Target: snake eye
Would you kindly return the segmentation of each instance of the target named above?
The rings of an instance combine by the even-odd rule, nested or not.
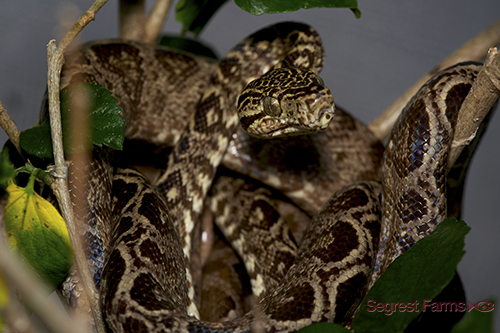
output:
[[[264,111],[267,115],[275,117],[279,117],[280,116],[282,111],[278,101],[275,97],[268,96],[263,99],[263,107]]]

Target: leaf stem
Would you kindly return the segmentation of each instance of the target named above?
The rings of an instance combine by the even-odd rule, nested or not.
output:
[[[34,184],[36,179],[36,175],[33,173],[31,173],[29,179],[29,180],[25,188],[25,192],[29,194],[30,195],[34,195],[35,193],[34,188]]]
[[[47,173],[41,169],[34,167],[30,162],[26,162],[25,166],[20,167],[15,170],[16,174],[21,172],[30,173],[28,174],[33,175],[37,178],[44,182],[46,185],[51,186],[53,182],[53,180],[51,176]],[[31,176],[30,179],[31,181]]]

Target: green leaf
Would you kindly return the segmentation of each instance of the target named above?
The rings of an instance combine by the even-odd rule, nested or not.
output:
[[[415,317],[425,309],[430,312],[431,300],[440,293],[453,277],[458,263],[465,252],[463,248],[465,235],[471,230],[463,221],[458,221],[452,217],[440,223],[431,234],[418,242],[404,254],[400,256],[388,267],[386,271],[374,285],[362,302],[359,310],[352,324],[353,329],[358,333],[369,332],[402,332]]]
[[[303,328],[297,331],[299,333],[350,333],[350,331],[342,326],[334,323],[316,323]]]
[[[101,147],[103,144],[113,149],[120,150],[123,148],[124,134],[124,127],[126,124],[121,114],[122,109],[116,104],[117,100],[113,97],[111,92],[99,85],[94,84],[90,84],[90,88],[92,89],[92,95],[89,97],[94,99],[94,106],[91,113],[92,119],[92,144]]]
[[[451,333],[480,333],[493,332],[493,315],[494,311],[484,312],[479,311],[475,309],[470,310],[472,311],[467,312],[460,322],[455,325],[451,331]],[[495,300],[491,299],[488,302],[495,303]]]
[[[357,7],[357,0],[235,0],[235,4],[246,11],[254,15],[261,15],[265,13],[283,13],[295,11],[304,8],[304,9],[315,8],[350,8],[358,19],[361,15],[361,13]]]
[[[84,89],[87,102],[91,111],[88,116],[91,124],[91,131],[89,137],[93,145],[102,146],[103,144],[109,147],[116,149],[121,150],[123,145],[125,121],[121,115],[121,108],[116,104],[116,100],[111,94],[111,92],[105,89],[100,85],[82,82],[69,85],[61,91],[61,118],[63,130],[63,141],[64,149],[66,154],[70,153],[76,147],[69,147],[71,140],[71,136],[69,132],[70,117],[72,108],[71,103],[73,97],[75,93],[75,89]],[[52,158],[52,145],[49,118],[44,123],[21,132],[20,137],[20,143],[22,148],[29,154],[42,158]]]
[[[183,37],[170,35],[163,35],[160,40],[159,45],[165,46],[190,53],[195,55],[202,56],[213,59],[217,60],[217,56],[213,50],[209,47],[198,41],[190,38]]]
[[[190,31],[197,35],[200,33],[206,24],[215,13],[227,0],[180,0],[176,6],[176,20],[183,24],[183,33]]]
[[[24,188],[11,183],[7,188],[9,195],[8,201],[5,207],[5,225],[9,246],[20,253],[27,262],[42,276],[54,286],[59,285],[64,279],[73,262],[73,253],[65,222],[54,206],[36,193],[33,188],[35,176],[31,175],[28,185]]]
[[[40,125],[31,128],[21,132],[20,135],[20,144],[23,149],[28,153],[32,155],[36,156],[40,158],[52,158],[52,146],[51,139],[50,126],[48,122],[45,122]],[[66,137],[63,133],[63,140],[67,141]]]

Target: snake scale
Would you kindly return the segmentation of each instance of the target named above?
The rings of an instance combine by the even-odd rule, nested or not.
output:
[[[112,90],[124,110],[128,138],[175,145],[166,158],[168,162],[155,186],[135,169],[118,168],[113,178],[110,222],[99,220],[90,229],[102,229],[102,235],[89,247],[105,248],[104,254],[94,254],[92,262],[101,266],[93,272],[100,287],[102,312],[108,327],[113,332],[226,332],[255,330],[288,332],[322,320],[347,324],[368,288],[394,258],[432,231],[446,216],[446,186],[447,154],[453,135],[453,127],[459,108],[481,66],[470,63],[459,64],[435,75],[408,103],[389,139],[386,149],[359,123],[338,107],[332,121],[333,109],[324,106],[333,102],[321,79],[314,74],[303,74],[312,86],[298,86],[295,79],[306,71],[319,72],[324,56],[319,37],[312,27],[286,22],[260,30],[239,43],[217,65],[182,53],[131,42],[108,41],[92,43],[68,56],[63,75],[64,84],[80,80],[95,81]],[[252,275],[252,286],[261,299],[253,310],[237,319],[216,323],[197,320],[196,298],[195,237],[204,202],[223,157],[225,165],[274,187],[313,217],[297,247],[273,200],[273,190],[262,184],[252,185],[226,175],[219,176],[211,191],[213,199],[206,201],[213,210],[223,212],[216,222],[230,242],[242,249],[255,248],[260,254],[239,253]],[[310,123],[315,128],[305,139],[293,137],[272,140],[270,145],[247,135],[238,127],[238,111],[244,128],[249,129],[260,121],[254,136],[290,131],[303,133]],[[266,254],[260,245],[268,247],[281,260],[269,269],[259,267]],[[167,117],[186,125],[166,132],[163,128]],[[148,111],[154,126],[146,126],[137,114],[139,109]],[[264,90],[252,82],[249,93],[237,98],[250,81],[262,77]],[[164,86],[178,85],[179,96],[169,98]],[[181,105],[195,111],[184,117],[175,112]],[[93,163],[93,173],[103,176],[101,165]],[[238,213],[243,214],[246,225],[236,226]],[[284,82],[283,87],[271,86],[275,76]],[[218,196],[229,198],[227,207],[216,200]],[[289,157],[292,151],[303,153],[301,157]],[[175,111],[171,117],[164,114],[169,107]],[[277,152],[278,147],[288,145],[284,153]],[[287,165],[295,166],[297,171],[287,172]],[[295,109],[299,113],[300,123],[292,114]],[[258,160],[255,165],[245,163],[251,158]],[[277,157],[268,157],[268,151],[276,152]],[[274,243],[265,243],[274,236]],[[324,157],[322,150],[331,152]]]

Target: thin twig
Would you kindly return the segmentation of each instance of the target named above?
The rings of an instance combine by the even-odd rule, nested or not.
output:
[[[4,130],[7,134],[9,138],[12,142],[20,154],[21,154],[21,149],[19,141],[19,137],[20,133],[19,130],[14,122],[3,105],[1,101],[0,102],[0,125]]]
[[[154,5],[146,21],[145,30],[145,35],[144,42],[148,43],[152,43],[156,42],[167,17],[173,1],[169,0],[157,0]]]
[[[484,65],[462,105],[459,113],[448,164],[453,165],[463,149],[473,140],[481,123],[500,96],[500,57],[496,48],[490,48]]]
[[[410,99],[427,80],[436,72],[462,61],[479,61],[483,59],[488,49],[500,43],[500,20],[486,30],[482,32],[474,38],[466,43],[460,48],[454,52],[429,73],[425,75],[414,84],[387,109],[378,117],[369,124],[369,128],[380,140],[384,140],[388,135],[400,113],[406,104]]]
[[[107,3],[108,0],[95,0],[93,4],[89,8],[78,20],[63,38],[60,43],[58,47],[60,54],[62,60],[62,56],[67,50],[76,37],[86,25],[95,19],[95,14],[100,10],[102,6]]]
[[[119,5],[119,17],[120,37],[127,40],[142,42],[145,37],[145,0],[120,0]]]
[[[98,294],[88,268],[87,262],[73,212],[73,209],[69,193],[66,177],[66,168],[63,149],[60,109],[59,90],[60,92],[60,75],[64,59],[63,55],[73,41],[82,29],[90,22],[94,19],[96,13],[108,0],[96,0],[91,6],[73,26],[57,47],[55,40],[51,40],[47,46],[49,113],[55,165],[55,180],[52,186],[52,189],[58,200],[62,214],[67,224],[68,230],[75,254],[75,264],[80,275],[87,298],[91,305],[91,309],[96,327],[99,332],[106,332],[99,309]]]
[[[1,314],[5,320],[6,326],[8,326],[13,330],[6,330],[6,332],[25,333],[41,333],[37,326],[31,319],[25,308],[21,304],[15,297],[14,293],[10,293],[7,307],[1,310]]]
[[[33,311],[50,331],[63,333],[72,332],[86,332],[82,325],[69,318],[54,301],[48,298],[50,294],[49,289],[33,276],[29,269],[23,266],[18,258],[14,258],[5,243],[0,242],[0,270],[2,274],[7,280],[9,284],[15,285],[25,300]]]
[[[90,152],[92,146],[88,136],[89,130],[89,121],[90,106],[86,94],[85,88],[78,86],[69,86],[70,91],[69,94],[71,97],[70,106],[71,114],[69,126],[71,135],[70,147],[72,147],[69,158],[70,162],[67,181],[73,205],[73,212],[76,223],[77,234],[81,240],[87,234],[87,223],[90,212],[88,208],[87,194],[89,189],[89,185],[88,181],[90,174]],[[89,318],[89,308],[99,306],[98,294],[95,293],[90,301],[85,297],[77,296],[75,300],[76,315],[85,316],[90,323],[95,324],[93,318]],[[80,248],[79,255],[82,259],[85,259],[85,267],[89,267],[88,257],[89,253]],[[81,276],[80,272],[76,269],[75,276]],[[97,310],[95,316],[101,317]],[[92,285],[94,280],[91,276]]]
[[[0,314],[4,320],[6,325],[11,327],[13,331],[21,333],[25,332],[32,333],[37,333],[25,309],[19,302],[11,289],[14,289],[13,284],[9,284],[8,289],[8,302],[6,307],[0,309]],[[6,200],[2,199],[0,201],[0,243],[4,244],[8,244],[8,239],[5,227],[4,217]],[[21,294],[26,294],[27,291],[20,290]],[[5,267],[6,270],[11,270],[11,266]],[[0,272],[3,272],[2,264],[0,266]],[[3,279],[4,274],[0,273]],[[17,285],[14,288],[19,289]],[[16,274],[11,272],[10,274]]]

